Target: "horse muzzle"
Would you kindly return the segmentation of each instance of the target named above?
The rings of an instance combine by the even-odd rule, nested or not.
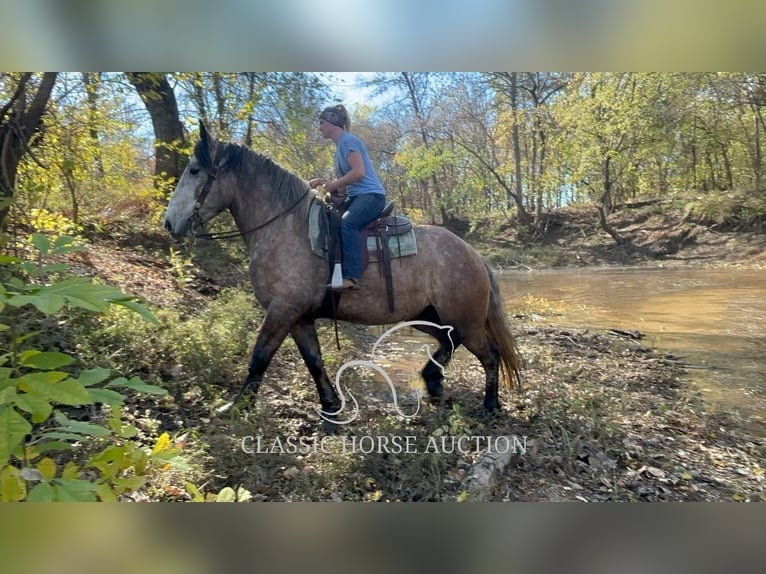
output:
[[[190,220],[186,220],[179,223],[178,222],[174,222],[170,219],[166,217],[163,222],[163,226],[166,231],[168,231],[173,238],[178,239],[183,237],[192,235],[192,225]]]

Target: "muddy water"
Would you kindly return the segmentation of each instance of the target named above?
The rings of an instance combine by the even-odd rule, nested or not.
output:
[[[557,313],[538,318],[543,324],[600,329],[638,330],[646,335],[644,344],[679,357],[690,366],[687,377],[701,389],[712,411],[736,412],[762,431],[766,428],[766,270],[652,269],[624,269],[535,271],[502,273],[499,278],[509,312],[517,312],[525,298],[545,299]]]

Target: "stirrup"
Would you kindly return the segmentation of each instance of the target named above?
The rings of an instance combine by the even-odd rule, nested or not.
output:
[[[361,285],[357,280],[349,278],[344,278],[342,285],[338,287],[332,287],[331,283],[327,287],[337,292],[340,292],[352,290],[357,290],[361,289]]]

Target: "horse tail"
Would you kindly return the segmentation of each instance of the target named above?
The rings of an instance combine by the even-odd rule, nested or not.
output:
[[[499,287],[493,272],[487,263],[485,263],[490,283],[490,296],[488,313],[486,324],[488,334],[500,352],[500,363],[501,377],[511,390],[515,386],[518,390],[521,385],[521,359],[505,313],[503,301]]]

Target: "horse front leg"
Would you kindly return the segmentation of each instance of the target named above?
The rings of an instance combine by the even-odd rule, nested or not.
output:
[[[310,320],[302,320],[291,329],[290,333],[295,342],[310,373],[315,382],[323,412],[328,413],[338,412],[341,407],[339,398],[327,375],[321,354],[321,350],[314,323]],[[338,426],[324,419],[324,431],[329,434],[336,433]]]
[[[241,400],[247,391],[257,392],[264,374],[273,356],[282,343],[297,319],[292,317],[293,314],[285,309],[280,309],[272,305],[268,309],[262,326],[259,332],[252,352],[247,374],[240,390],[233,401],[219,410],[226,410]]]

